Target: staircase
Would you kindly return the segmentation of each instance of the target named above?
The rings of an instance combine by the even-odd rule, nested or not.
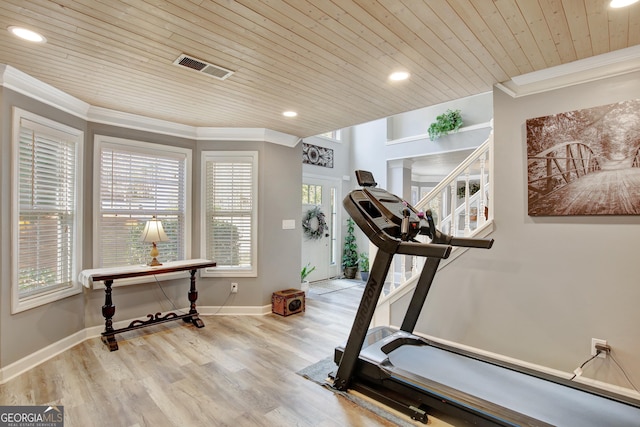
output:
[[[438,229],[445,233],[460,237],[485,237],[493,231],[493,210],[491,206],[492,182],[493,130],[487,139],[439,184],[417,203],[415,207],[422,211],[431,210]],[[413,292],[426,258],[404,255],[395,255],[383,292],[378,302],[372,326],[384,326],[390,324],[391,305],[406,294]],[[445,267],[468,249],[455,246],[450,257],[440,263],[440,269]],[[424,242],[428,242],[427,236],[419,236]],[[370,252],[370,259],[376,254]],[[375,252],[375,246],[370,251]]]

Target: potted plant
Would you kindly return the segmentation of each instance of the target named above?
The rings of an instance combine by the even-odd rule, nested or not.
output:
[[[305,279],[315,270],[316,266],[310,266],[310,263],[306,263],[308,264],[302,268],[301,273],[301,290],[306,291],[309,289],[309,282]]]
[[[476,182],[470,182],[469,185],[469,195],[472,196],[480,189],[480,184]],[[465,197],[465,185],[463,185],[457,188],[457,196],[461,199]]]
[[[310,266],[310,262],[309,264],[308,262],[306,266],[302,268],[301,273],[301,283],[304,282],[305,282],[306,278],[314,271],[316,267],[314,266]]]
[[[367,280],[368,282],[369,274],[369,260],[368,255],[365,251],[360,254],[360,258],[359,263],[361,279],[366,282]]]
[[[480,184],[477,182],[469,182],[469,196],[472,196],[480,190]],[[477,221],[477,213],[478,209],[477,206],[471,206],[469,209],[469,221]],[[464,199],[466,191],[465,184],[457,188],[457,195],[460,200]]]
[[[354,222],[351,218],[347,218],[347,232],[344,241],[342,260],[343,273],[346,279],[354,279],[357,272],[359,257],[358,257],[356,238],[354,234]]]
[[[430,124],[428,131],[429,137],[432,142],[441,136],[458,130],[463,124],[460,110],[449,110],[444,113],[436,117],[436,121]]]

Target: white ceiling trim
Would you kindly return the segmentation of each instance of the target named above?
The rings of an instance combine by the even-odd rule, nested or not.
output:
[[[231,128],[197,127],[147,117],[105,108],[93,106],[72,96],[21,71],[8,65],[0,64],[0,85],[87,121],[177,137],[200,140],[253,141],[262,141],[292,147],[296,145],[300,139],[296,136],[279,132],[264,128]]]
[[[509,81],[496,84],[497,87],[514,98],[535,94],[610,77],[640,70],[640,45],[634,46],[583,59],[514,77]]]
[[[200,140],[207,140],[262,141],[290,147],[295,147],[301,138],[296,136],[264,128],[226,128],[204,127],[200,127],[196,129],[196,135],[195,139]]]
[[[8,65],[0,64],[0,82],[2,86],[68,113],[86,120],[88,111],[90,107],[89,104],[76,98],[21,71]]]
[[[88,113],[87,120],[91,122],[104,124],[167,135],[192,139],[196,139],[197,131],[195,127],[147,117],[99,107],[91,106]]]

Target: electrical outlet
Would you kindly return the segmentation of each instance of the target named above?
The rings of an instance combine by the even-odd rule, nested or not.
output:
[[[597,350],[596,345],[599,345],[608,347],[607,341],[605,340],[593,338],[591,340],[591,355],[594,356],[597,354]],[[605,351],[601,351],[598,355],[599,358],[606,358],[607,354],[607,352]]]
[[[231,283],[231,288],[230,292],[233,293],[237,293],[238,291],[238,283]]]

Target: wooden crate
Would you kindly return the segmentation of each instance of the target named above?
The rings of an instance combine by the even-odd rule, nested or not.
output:
[[[283,316],[287,316],[293,314],[303,312],[305,311],[305,292],[298,289],[287,289],[272,293],[272,312]]]

